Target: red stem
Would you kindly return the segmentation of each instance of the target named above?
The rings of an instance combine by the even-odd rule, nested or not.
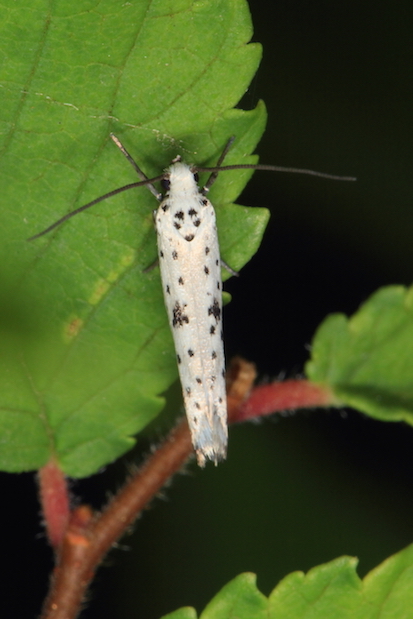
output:
[[[88,587],[98,566],[108,551],[173,474],[177,472],[193,452],[188,426],[185,419],[173,430],[165,441],[109,503],[101,515],[94,515],[88,506],[81,506],[72,512],[62,543],[62,532],[67,521],[69,498],[63,475],[52,461],[39,472],[41,499],[50,539],[55,548],[59,547],[56,567],[53,574],[50,591],[43,608],[42,619],[75,619],[78,615]],[[333,396],[328,390],[305,381],[289,381],[260,386],[250,391],[256,376],[255,367],[241,359],[233,359],[227,374],[228,418],[231,423],[286,409],[333,404]]]
[[[40,500],[47,532],[48,538],[53,548],[57,549],[61,544],[67,528],[70,513],[69,506],[69,493],[65,477],[54,458],[52,458],[46,465],[39,470],[38,475]]]
[[[131,478],[109,504],[101,515],[92,520],[90,512],[79,514],[79,509],[89,509],[83,506],[74,512],[58,557],[58,562],[53,574],[50,592],[45,602],[41,619],[75,619],[79,613],[84,596],[97,567],[107,552],[164,484],[169,477],[179,470],[192,452],[192,445],[189,430],[185,420],[173,431],[165,442],[148,460],[139,472]]]
[[[281,411],[308,408],[322,407],[336,405],[337,403],[333,394],[329,389],[321,385],[314,384],[307,380],[288,380],[281,382],[275,382],[268,384],[255,387],[248,398],[240,405],[236,412],[236,417],[235,421],[239,422]]]

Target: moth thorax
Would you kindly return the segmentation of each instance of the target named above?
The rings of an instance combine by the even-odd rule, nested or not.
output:
[[[178,196],[183,195],[193,195],[199,193],[199,189],[192,170],[188,165],[181,162],[176,162],[168,168],[168,174],[170,186],[169,194]]]

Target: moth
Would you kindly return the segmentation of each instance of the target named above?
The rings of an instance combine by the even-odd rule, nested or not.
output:
[[[27,240],[33,240],[47,233],[68,219],[102,201],[134,187],[146,185],[160,203],[154,214],[154,219],[157,237],[158,255],[165,305],[173,337],[185,408],[192,440],[198,463],[202,468],[208,459],[216,463],[226,458],[228,441],[224,351],[222,321],[222,296],[221,261],[214,207],[205,195],[221,171],[250,168],[261,170],[279,171],[306,174],[338,180],[355,180],[350,177],[343,177],[307,170],[268,165],[239,164],[226,166],[221,165],[235,138],[228,141],[215,167],[210,168],[187,165],[177,156],[163,174],[151,179],[147,178],[117,137],[111,134],[112,139],[126,157],[142,180],[116,189],[69,213],[41,232]],[[210,172],[210,176],[204,188],[198,187],[198,172]],[[165,193],[159,193],[152,184],[160,180]],[[224,264],[232,274],[237,274]]]

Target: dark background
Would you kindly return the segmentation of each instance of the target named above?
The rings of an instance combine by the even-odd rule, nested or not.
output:
[[[310,178],[256,172],[240,203],[268,207],[273,215],[261,249],[237,280],[226,283],[234,301],[225,310],[227,355],[240,354],[257,363],[261,378],[292,377],[302,372],[314,331],[329,312],[352,313],[379,286],[411,283],[413,266],[412,143],[412,55],[413,5],[406,1],[396,3],[356,0],[340,3],[300,0],[276,1],[255,0],[250,3],[255,29],[254,40],[264,44],[264,60],[241,106],[252,109],[261,97],[269,107],[268,129],[258,149],[262,162],[357,176],[357,183],[342,183]],[[84,619],[156,618],[181,606],[194,605],[199,612],[224,584],[244,570],[258,573],[258,586],[266,595],[289,571],[307,569],[344,554],[358,556],[360,576],[413,540],[413,430],[406,425],[375,422],[353,411],[332,410],[273,417],[260,423],[231,428],[228,462],[201,472],[192,463],[189,475],[180,475],[140,520],[132,536],[123,540],[121,549],[114,550],[99,574]],[[1,475],[3,506],[0,516],[3,530],[3,597],[4,616],[32,619],[38,614],[52,560],[41,531],[33,475]],[[116,490],[125,474],[127,462],[140,457],[138,451],[100,474],[73,486],[82,499],[99,507],[105,500],[107,488]],[[158,422],[151,430],[144,451],[165,432]]]

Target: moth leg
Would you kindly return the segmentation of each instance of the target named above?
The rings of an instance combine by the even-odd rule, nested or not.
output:
[[[159,265],[159,260],[157,257],[149,266],[144,269],[143,270],[142,272],[146,274],[147,273],[151,272],[155,267]]]
[[[221,258],[221,266],[231,274],[234,276],[239,277],[239,272],[238,272],[234,270]]]

